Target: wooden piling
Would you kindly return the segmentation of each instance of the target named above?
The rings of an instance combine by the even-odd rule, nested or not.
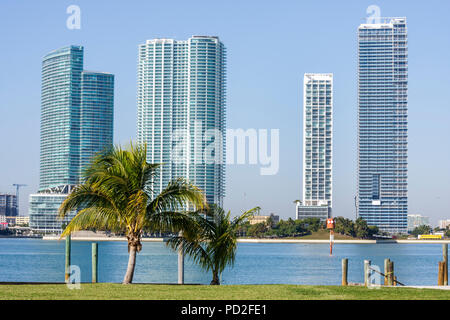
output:
[[[389,266],[390,260],[391,259],[385,259],[384,262],[384,285],[388,285]]]
[[[184,284],[184,249],[182,245],[178,248],[178,284]],[[182,231],[180,231],[179,234],[180,237],[184,236],[183,235]]]
[[[447,286],[448,284],[448,244],[443,244],[443,262],[445,263],[444,268],[444,285]]]
[[[65,282],[67,283],[69,282],[70,274],[71,255],[71,236],[69,235],[66,236],[65,249]]]
[[[387,285],[389,286],[393,286],[395,282],[394,279],[395,275],[394,274],[394,262],[389,260],[387,263],[387,273],[386,271]]]
[[[364,284],[366,287],[369,286],[369,281],[370,269],[371,261],[369,260],[364,260]]]
[[[342,286],[347,286],[348,284],[348,259],[344,258],[346,259],[342,259]]]
[[[98,270],[98,243],[92,243],[92,283],[97,283],[98,279],[97,280]]]
[[[444,268],[445,262],[443,261],[439,261],[438,270],[438,286],[443,286],[444,284]]]
[[[394,262],[392,261],[390,261],[390,271],[391,285],[393,286],[397,283],[394,280],[396,279],[395,275],[394,266]]]

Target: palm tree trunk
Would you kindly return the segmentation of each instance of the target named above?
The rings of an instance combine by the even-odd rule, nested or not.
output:
[[[211,285],[220,285],[220,281],[219,279],[218,272],[213,270],[213,278],[210,284]]]
[[[134,245],[130,245],[129,248],[129,256],[128,265],[125,277],[124,276],[123,284],[131,284],[132,282],[135,268],[136,260],[137,247]]]

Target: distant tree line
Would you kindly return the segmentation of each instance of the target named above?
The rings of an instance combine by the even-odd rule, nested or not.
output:
[[[411,234],[417,237],[419,235],[424,235],[431,234],[433,231],[432,227],[428,225],[421,225],[415,228],[414,229],[414,230],[410,232]],[[449,228],[445,229],[441,229],[438,227],[437,226],[434,230],[434,232],[444,232],[444,236],[446,237],[450,237],[450,230]]]
[[[411,230],[411,234],[417,237],[419,235],[424,235],[429,234],[433,231],[432,230],[431,226],[427,225],[423,225],[416,227],[412,232]]]
[[[376,226],[369,226],[365,220],[359,217],[356,221],[342,217],[337,217],[335,225],[335,232],[340,234],[363,239],[373,238],[374,235],[379,234],[379,228]]]
[[[326,230],[326,222],[321,222],[319,218],[309,218],[301,220],[294,220],[290,218],[287,220],[281,220],[277,223],[275,225],[271,219],[265,222],[252,225],[248,222],[239,229],[239,236],[262,238],[269,238],[300,237],[309,235],[320,230]],[[366,221],[360,218],[358,218],[355,222],[349,219],[341,217],[337,217],[336,220],[335,232],[340,234],[363,239],[371,238],[380,232],[377,226],[368,226]]]

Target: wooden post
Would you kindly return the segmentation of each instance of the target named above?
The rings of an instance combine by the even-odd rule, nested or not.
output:
[[[387,283],[388,286],[393,286],[394,283],[393,278],[394,280],[393,267],[393,261],[390,261],[390,259],[387,263],[387,269],[386,273]]]
[[[334,232],[332,228],[330,231],[330,256],[332,256],[333,247],[334,237]]]
[[[395,276],[394,267],[394,263],[393,261],[389,261],[389,279],[388,277],[389,281],[388,282],[390,286],[394,286],[395,284],[395,280],[394,282]]]
[[[385,273],[384,280],[384,285],[388,285],[389,268],[390,259],[385,259],[384,262],[384,275]]]
[[[178,284],[184,284],[184,251],[182,246],[181,245],[178,251]],[[182,233],[180,230],[179,236],[182,237]]]
[[[69,282],[70,274],[71,255],[71,236],[70,234],[66,236],[65,247],[65,282],[67,283]]]
[[[371,261],[369,260],[364,260],[364,285],[367,287],[369,284],[369,279],[370,269]]]
[[[438,270],[438,286],[443,286],[444,284],[444,268],[445,262],[443,261],[439,261]]]
[[[98,244],[96,243],[92,243],[92,283],[97,283],[98,265]]]
[[[343,286],[347,286],[348,284],[348,259],[344,258],[346,259],[342,259],[342,281],[341,285]]]
[[[448,284],[448,244],[443,244],[443,262],[445,263],[444,268],[444,285],[447,286]]]

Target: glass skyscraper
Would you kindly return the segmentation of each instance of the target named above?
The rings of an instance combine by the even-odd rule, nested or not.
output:
[[[297,205],[297,219],[313,218],[319,218],[323,220],[331,217],[332,199],[332,158],[333,148],[332,144],[333,134],[333,74],[304,74],[303,99],[303,203]]]
[[[222,205],[224,195],[225,115],[226,50],[218,37],[206,36],[193,36],[187,40],[159,39],[148,40],[139,46],[137,109],[137,142],[147,144],[149,162],[162,164],[161,173],[153,183],[155,192],[160,192],[173,179],[184,177],[204,191],[208,202]]]
[[[81,78],[81,102],[80,125],[80,171],[91,161],[93,154],[102,151],[105,147],[113,145],[113,122],[114,88],[114,75],[107,73],[87,71],[83,71]]]
[[[80,183],[80,175],[84,167],[94,155],[112,144],[113,134],[113,113],[114,75],[106,73],[83,71],[83,46],[68,46],[51,52],[43,57],[42,68],[41,125],[40,178],[39,193],[30,195],[30,227],[39,231],[50,232],[58,232],[61,227],[61,222],[56,220],[57,210],[73,186]]]
[[[408,69],[408,55],[406,18],[384,18],[378,23],[360,25],[358,29],[358,166],[357,199],[356,203],[358,216],[367,221],[369,225],[376,225],[383,231],[391,233],[402,233],[407,231],[408,198],[407,193],[407,103]]]
[[[42,63],[41,121],[40,154],[40,189],[59,185],[78,184],[79,174],[80,148],[80,113],[81,91],[81,75],[83,68],[83,46],[70,46],[53,51],[45,56]]]
[[[0,193],[0,216],[18,216],[18,204],[16,195],[6,194]]]

